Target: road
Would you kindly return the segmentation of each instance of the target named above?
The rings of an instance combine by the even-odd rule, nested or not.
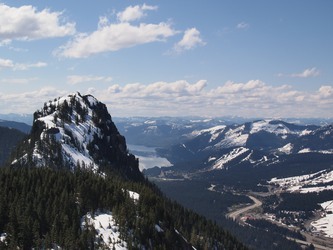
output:
[[[310,242],[305,241],[289,237],[286,237],[287,239],[292,240],[302,245],[309,246],[311,245],[312,244]],[[325,246],[314,243],[312,243],[313,247],[314,245],[315,249],[320,250],[332,250],[332,248],[330,247]]]
[[[249,195],[248,197],[254,202],[254,204],[247,206],[232,212],[228,214],[227,213],[227,217],[232,219],[235,220],[242,214],[248,211],[261,206],[262,204],[262,202],[256,198],[252,196]]]
[[[255,203],[248,206],[243,207],[236,210],[227,214],[226,216],[234,220],[239,220],[242,215],[243,214],[253,209],[260,207],[262,204],[262,202],[256,198],[250,195],[247,196]],[[295,238],[287,237],[290,240],[296,241],[298,243],[302,245],[306,245],[308,246],[312,243],[317,250],[332,250],[330,243],[332,243],[330,239],[324,239],[324,241],[319,243],[320,242],[315,242],[316,237],[312,238],[310,237],[306,237],[308,241],[303,241]],[[327,245],[329,246],[324,246]]]

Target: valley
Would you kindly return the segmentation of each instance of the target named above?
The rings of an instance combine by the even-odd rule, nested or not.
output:
[[[155,121],[150,120],[149,125],[144,122],[137,122],[135,128],[141,131],[137,137],[142,136],[141,140],[144,145],[146,133],[153,133],[156,143],[162,142],[165,137],[173,143],[159,147],[157,151],[158,155],[167,159],[173,165],[166,168],[161,166],[144,170],[145,174],[152,180],[170,197],[201,214],[223,225],[229,224],[225,219],[234,221],[250,229],[267,230],[271,234],[278,234],[287,239],[298,242],[299,247],[313,244],[316,249],[326,249],[332,247],[330,211],[326,211],[320,204],[327,204],[332,196],[333,136],[331,125],[316,125],[294,124],[279,120],[258,120],[241,124],[223,122],[223,119],[208,122],[203,120],[195,123],[180,121]],[[132,130],[131,124],[127,124],[126,129],[122,131],[125,135]],[[174,137],[177,130],[178,143]],[[153,123],[155,132],[150,129]],[[248,242],[249,246],[256,243]]]

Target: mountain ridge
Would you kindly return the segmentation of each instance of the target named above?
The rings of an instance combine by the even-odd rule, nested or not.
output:
[[[158,149],[159,154],[166,158],[172,163],[179,166],[183,163],[194,161],[202,163],[202,170],[222,169],[224,165],[229,167],[246,160],[254,166],[262,164],[271,164],[279,160],[280,156],[313,152],[325,154],[333,154],[333,134],[332,125],[321,126],[311,125],[297,125],[278,120],[256,120],[258,121],[248,122],[243,124],[227,125],[218,125],[200,130],[195,130],[185,136],[183,142],[173,145],[168,148]],[[240,159],[233,164],[230,163],[237,158]]]

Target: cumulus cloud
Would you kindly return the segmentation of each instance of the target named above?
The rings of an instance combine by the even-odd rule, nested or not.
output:
[[[321,86],[318,91],[318,96],[321,98],[332,98],[333,101],[333,87],[331,86]]]
[[[200,32],[195,28],[190,28],[185,31],[183,37],[179,42],[174,45],[174,51],[178,53],[183,51],[192,49],[198,46],[203,46],[206,44],[202,39],[200,35]]]
[[[112,84],[105,88],[87,87],[86,93],[92,94],[107,105],[112,116],[206,116],[216,117],[228,115],[235,115],[247,117],[265,117],[269,118],[280,117],[332,117],[333,101],[333,87],[329,85],[324,85],[311,92],[298,91],[289,85],[271,85],[260,80],[252,80],[245,82],[234,82],[230,81],[210,89],[206,79],[193,82],[182,80],[172,82],[161,81],[148,84],[138,83],[129,83],[124,85]],[[43,102],[69,93],[52,87],[46,87],[40,90],[13,94],[4,94],[0,92],[0,109],[2,113],[16,112],[31,113],[40,107]]]
[[[117,17],[120,22],[130,22],[136,20],[138,20],[146,16],[146,15],[145,11],[150,10],[157,10],[158,7],[156,6],[152,6],[144,4],[142,5],[130,6],[125,9],[124,11],[117,13]]]
[[[210,116],[236,115],[248,117],[306,117],[331,116],[331,111],[333,107],[333,87],[329,86],[322,86],[318,90],[311,93],[295,90],[291,85],[282,85],[278,86],[270,85],[260,80],[252,80],[242,83],[229,81],[214,88],[209,89],[206,80],[202,80],[192,83],[182,80],[172,82],[155,82],[150,84],[134,83],[127,84],[123,86],[116,84],[111,85],[106,89],[101,91],[94,89],[94,95],[107,104],[111,112],[115,116],[131,116],[129,115],[156,116],[166,115],[173,116],[189,115]],[[320,106],[321,108],[319,114],[316,108]]]
[[[37,68],[46,67],[47,65],[48,64],[44,62],[30,63],[15,63],[11,60],[10,59],[6,59],[0,58],[0,69],[6,69],[4,68],[15,70],[27,70],[31,68]]]
[[[165,39],[178,33],[172,28],[170,24],[162,22],[158,24],[146,24],[142,23],[137,26],[126,23],[122,23],[108,24],[104,18],[102,20],[103,23],[99,23],[97,30],[89,34],[82,33],[78,35],[72,40],[55,52],[55,55],[62,57],[73,58],[84,58],[99,53],[116,51],[125,48],[127,48],[142,44],[160,41],[165,41]]]
[[[155,10],[159,7],[144,4],[143,5],[129,6],[124,11],[117,13],[117,18],[119,22],[112,22],[105,16],[100,17],[96,30],[90,33],[79,33],[69,42],[55,51],[53,54],[59,57],[72,58],[85,58],[95,54],[106,52],[111,52],[143,44],[155,42],[161,42],[166,41],[167,38],[173,36],[179,32],[173,29],[170,23],[162,22],[156,24],[152,23],[142,23],[135,25],[130,22],[143,18],[148,10]]]
[[[68,76],[67,77],[67,83],[74,85],[77,84],[81,83],[94,82],[98,82],[102,81],[104,82],[108,82],[112,81],[112,77],[99,76],[89,75],[70,75]]]
[[[55,37],[61,37],[75,34],[75,23],[71,22],[66,22],[62,15],[62,12],[53,12],[48,9],[46,9],[39,11],[34,7],[30,5],[26,5],[19,7],[11,7],[5,4],[0,4],[0,44],[7,44],[14,40],[34,40]]]

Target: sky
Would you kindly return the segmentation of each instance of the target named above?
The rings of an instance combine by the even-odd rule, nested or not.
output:
[[[27,1],[0,1],[0,114],[17,113],[31,114],[42,107],[49,100],[78,91],[82,94],[91,94],[106,104],[111,115],[119,117],[134,116],[197,116],[214,117],[231,116],[277,118],[289,117],[310,118],[333,118],[333,0],[283,0],[279,1],[267,0],[242,1],[238,0],[181,0],[157,0],[137,1],[133,0]]]

